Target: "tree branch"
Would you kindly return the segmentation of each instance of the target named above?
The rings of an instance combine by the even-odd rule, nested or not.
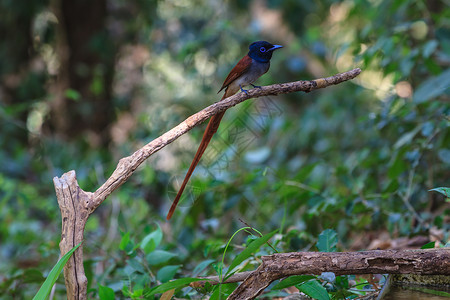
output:
[[[313,274],[320,274],[323,272],[332,272],[338,275],[365,274],[410,274],[433,275],[450,275],[450,249],[445,248],[441,249],[415,250],[379,250],[355,252],[338,252],[334,253],[318,252],[279,253],[268,256],[263,256],[261,265],[245,279],[243,283],[230,295],[228,299],[255,299],[266,288],[274,281],[283,278],[294,275]]]
[[[73,248],[74,246],[83,241],[84,231],[85,225],[90,214],[91,213],[84,204],[88,202],[92,197],[92,193],[84,192],[78,185],[74,171],[69,171],[59,178],[55,176],[53,180],[56,192],[58,204],[60,208],[62,221],[62,228],[60,245],[61,257]],[[64,276],[68,299],[86,299],[87,287],[87,278],[85,275],[83,263],[83,245],[81,245],[74,253],[64,267]]]
[[[70,171],[64,174],[60,178],[56,177],[53,179],[62,217],[62,230],[60,246],[62,256],[83,240],[85,225],[89,216],[112,192],[123,184],[146,159],[213,115],[218,113],[249,99],[270,95],[286,94],[301,91],[307,92],[341,83],[354,78],[362,71],[358,68],[353,70],[335,75],[327,78],[323,78],[310,81],[300,81],[278,84],[251,89],[246,93],[239,93],[212,105],[191,116],[175,127],[149,143],[129,156],[121,159],[113,173],[99,189],[93,193],[83,191],[79,186],[76,179],[75,171]],[[87,281],[83,266],[83,249],[81,245],[75,252],[73,257],[65,267],[64,272],[68,295],[68,299],[86,299]]]
[[[95,200],[90,206],[94,209],[110,194],[128,179],[141,163],[153,154],[169,144],[196,126],[202,123],[208,119],[213,115],[230,108],[248,99],[271,95],[286,94],[301,91],[308,92],[344,82],[354,78],[360,74],[361,70],[358,68],[350,71],[338,74],[330,77],[318,79],[310,81],[300,81],[278,84],[251,89],[246,93],[240,93],[213,104],[193,115],[172,129],[146,145],[131,155],[120,160],[118,166],[111,176],[95,193]]]

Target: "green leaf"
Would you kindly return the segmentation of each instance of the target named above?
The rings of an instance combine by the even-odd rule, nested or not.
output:
[[[73,89],[67,89],[65,92],[65,97],[72,100],[77,101],[79,100],[81,96],[79,92]]]
[[[124,235],[123,235],[119,245],[119,249],[123,251],[125,251],[126,247],[128,244],[130,240],[130,232],[128,232]]]
[[[147,255],[146,258],[150,266],[162,264],[168,261],[172,258],[178,255],[167,251],[161,250],[154,250],[154,251]]]
[[[167,282],[173,278],[180,267],[179,265],[174,265],[172,266],[168,265],[170,266],[165,266],[160,269],[157,273],[157,280],[158,280],[162,282]]]
[[[126,262],[129,267],[134,271],[136,271],[140,273],[145,274],[146,272],[146,270],[140,261],[139,261],[135,258],[131,258],[126,261]]]
[[[423,46],[423,50],[422,53],[424,58],[426,58],[430,57],[437,48],[439,45],[438,41],[436,40],[430,40]]]
[[[228,284],[224,284],[220,285],[220,289],[218,285],[216,286],[215,287],[214,291],[209,299],[210,300],[215,300],[226,299],[237,287],[238,286],[237,283],[226,283]]]
[[[308,177],[308,176],[314,169],[318,164],[319,163],[314,163],[304,166],[302,166],[298,172],[295,177],[296,180],[303,180]]]
[[[220,298],[220,290],[219,288],[215,288],[209,299],[210,300],[219,300]]]
[[[113,300],[115,299],[114,290],[109,287],[105,286],[103,286],[99,284],[99,296],[100,300]]]
[[[399,153],[395,158],[394,162],[391,165],[388,170],[387,174],[390,179],[394,179],[396,178],[407,169],[407,166],[404,159],[403,158]]]
[[[330,298],[327,291],[326,290],[318,281],[314,280],[312,281],[306,282],[301,285],[297,287],[300,291],[313,298],[319,300],[329,300]]]
[[[179,279],[164,283],[154,288],[148,292],[148,293],[144,296],[149,297],[156,294],[160,294],[172,289],[175,289],[186,286],[193,282],[206,280],[207,279],[195,278],[182,278],[180,279]]]
[[[231,271],[245,260],[248,258],[255,252],[264,244],[278,232],[278,230],[275,230],[275,231],[256,239],[250,243],[246,249],[245,249],[238,255],[236,257],[232,262],[226,274],[225,279],[229,277],[228,273],[229,274],[231,275]]]
[[[450,85],[450,68],[437,76],[430,78],[421,84],[414,93],[413,100],[416,103],[422,103],[443,94],[447,92]]]
[[[317,244],[316,245],[320,252],[335,252],[337,243],[338,242],[337,235],[336,231],[332,229],[326,229],[319,235]]]
[[[212,263],[216,261],[214,260],[211,259],[203,261],[196,266],[193,271],[193,273],[196,277],[197,276],[208,266]]]
[[[395,179],[391,179],[383,190],[383,193],[390,194],[396,192],[399,187],[399,183],[398,179],[394,178]]]
[[[421,249],[428,249],[435,248],[435,242],[430,242],[426,244],[421,247]]]
[[[64,266],[67,262],[71,256],[74,251],[81,245],[81,242],[73,248],[62,257],[61,258],[52,269],[46,279],[37,293],[33,299],[34,300],[41,300],[47,299],[49,295],[54,284],[58,278]]]
[[[410,144],[413,139],[418,132],[422,129],[422,124],[421,124],[417,126],[412,130],[402,135],[397,141],[394,145],[394,148],[397,149],[405,145],[406,144]]]
[[[140,299],[144,292],[144,289],[140,288],[141,289],[137,289],[133,290],[132,294],[130,295],[132,299]]]
[[[438,192],[442,194],[447,198],[450,198],[450,188],[444,187],[441,187],[432,189],[428,190],[430,191],[434,191]]]
[[[450,165],[450,149],[445,149],[439,149],[438,152],[438,156],[440,160],[444,163],[448,165]]]
[[[143,238],[141,242],[140,247],[144,252],[144,253],[148,254],[155,250],[157,246],[161,243],[163,235],[160,227],[158,225],[158,228]]]
[[[275,285],[270,289],[274,290],[279,290],[296,285],[312,279],[314,279],[317,277],[310,275],[294,275],[296,276],[291,276],[281,281]]]

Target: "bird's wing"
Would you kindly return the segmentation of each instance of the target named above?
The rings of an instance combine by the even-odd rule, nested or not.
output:
[[[248,71],[252,62],[252,58],[251,58],[247,55],[240,60],[230,72],[224,82],[219,92],[221,91],[229,85],[240,76],[246,72]]]

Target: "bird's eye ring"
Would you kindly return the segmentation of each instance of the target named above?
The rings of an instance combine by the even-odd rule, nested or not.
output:
[[[261,53],[265,52],[266,52],[266,51],[265,47],[261,47],[260,50],[260,52],[263,52]]]

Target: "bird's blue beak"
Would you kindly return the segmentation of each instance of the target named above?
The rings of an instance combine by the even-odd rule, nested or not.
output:
[[[273,47],[267,50],[272,51],[273,51],[280,48],[283,48],[283,46],[279,45],[273,45]]]

